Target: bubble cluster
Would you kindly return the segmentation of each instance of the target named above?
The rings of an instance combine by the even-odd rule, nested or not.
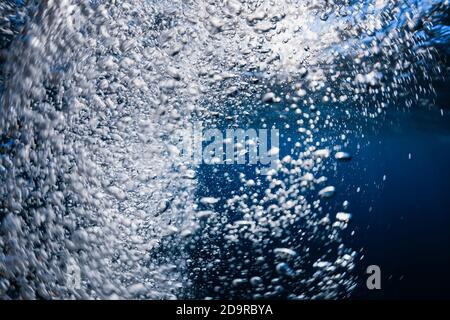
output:
[[[351,212],[330,212],[326,203],[339,189],[327,184],[326,171],[338,162],[352,161],[347,149],[345,120],[356,114],[369,120],[382,114],[389,101],[402,98],[405,92],[414,92],[405,104],[434,89],[420,86],[417,77],[427,78],[433,71],[427,62],[434,58],[434,50],[420,33],[419,20],[425,15],[416,4],[405,13],[407,1],[289,0],[179,0],[67,0],[29,1],[5,1],[0,4],[0,90],[0,299],[75,298],[113,299],[134,298],[159,299],[223,297],[270,298],[335,298],[348,296],[355,285],[352,273],[358,253],[344,244],[342,236],[351,222]],[[291,155],[284,156],[269,176],[239,177],[240,185],[231,197],[206,195],[196,198],[198,168],[180,157],[179,136],[187,135],[195,121],[201,120],[211,127],[224,119],[234,126],[260,115],[263,111],[297,132],[303,138],[294,144]],[[78,285],[69,283],[74,264],[80,271]],[[331,128],[340,134],[329,138],[318,135],[325,128]],[[212,278],[218,278],[223,285],[205,289]],[[339,110],[339,117],[328,110]]]

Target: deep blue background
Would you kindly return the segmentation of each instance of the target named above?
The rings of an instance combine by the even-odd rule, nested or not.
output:
[[[365,170],[354,172],[342,170],[341,174],[345,177],[347,183],[360,180],[360,183],[367,183],[364,196],[352,196],[352,209],[355,213],[353,222],[359,231],[355,239],[356,243],[364,247],[365,257],[360,266],[376,264],[381,267],[383,274],[382,291],[368,291],[362,286],[354,293],[354,297],[369,298],[373,297],[392,298],[450,298],[450,127],[449,110],[444,110],[444,116],[441,115],[440,104],[449,100],[446,91],[441,91],[438,96],[440,101],[436,105],[426,108],[417,106],[407,111],[387,111],[387,121],[375,130],[367,130],[367,138],[370,144],[361,149],[355,160]],[[387,180],[378,188],[372,182],[381,181],[384,174]],[[372,207],[371,213],[367,209],[368,205]]]
[[[354,272],[358,277],[358,286],[350,297],[357,298],[450,298],[450,111],[447,104],[449,100],[445,84],[440,84],[436,98],[425,105],[415,105],[407,109],[394,105],[388,107],[385,114],[376,119],[357,117],[347,120],[342,112],[334,116],[345,122],[345,128],[319,130],[314,139],[319,140],[321,135],[339,141],[339,133],[346,132],[348,146],[344,149],[352,154],[353,158],[351,162],[339,162],[329,159],[333,163],[327,173],[328,183],[336,186],[337,194],[329,205],[330,212],[342,211],[342,202],[346,200],[350,202],[349,210],[353,216],[349,230],[355,230],[355,236],[348,235],[345,243],[358,251],[360,259]],[[231,193],[239,187],[236,171],[242,171],[251,174],[255,167],[217,166],[202,165],[199,172],[200,180],[197,197],[206,196],[231,197]],[[382,272],[382,289],[369,291],[366,287],[366,267],[373,264],[379,265]],[[281,129],[281,157],[290,153],[294,141],[302,141],[303,137],[297,134],[293,124],[290,129]],[[259,128],[260,120],[268,115],[261,112],[259,118],[241,121],[240,127]],[[274,123],[277,128],[283,128],[284,119],[274,115],[266,123]],[[333,112],[333,106],[328,106],[323,112]],[[200,284],[205,287],[215,283],[210,281]],[[231,179],[224,179],[224,172],[230,173]],[[288,136],[292,138],[291,142],[285,141]]]

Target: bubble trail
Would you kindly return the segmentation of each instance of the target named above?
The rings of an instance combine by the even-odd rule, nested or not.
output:
[[[351,155],[347,153],[346,124],[332,112],[355,114],[370,122],[383,113],[388,103],[409,94],[405,106],[434,89],[421,86],[419,80],[440,72],[438,65],[432,67],[437,45],[436,34],[446,33],[420,21],[434,21],[448,7],[444,1],[318,1],[258,0],[240,1],[98,0],[1,1],[0,5],[0,299],[153,299],[205,298],[215,291],[217,296],[260,298],[281,296],[294,299],[346,297],[355,286],[352,271],[357,255],[341,238],[351,220],[350,213],[330,212],[326,200],[339,190],[325,184],[327,170],[339,162],[351,162]],[[234,194],[200,196],[198,166],[181,157],[180,138],[188,136],[197,120],[209,127],[224,119],[255,122],[263,110],[268,123],[271,118],[294,130],[302,137],[291,146],[291,155],[283,155],[272,175],[254,177],[240,176]],[[207,278],[219,276],[225,285],[210,290]],[[340,132],[337,136],[319,137],[327,127]]]

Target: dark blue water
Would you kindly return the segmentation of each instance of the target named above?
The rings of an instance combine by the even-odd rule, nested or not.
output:
[[[358,252],[359,259],[354,271],[357,287],[349,296],[353,298],[450,298],[450,113],[448,83],[444,83],[438,90],[436,100],[423,105],[416,104],[405,110],[401,101],[388,107],[386,114],[376,119],[369,119],[359,116],[347,118],[343,111],[347,109],[351,110],[356,106],[321,106],[324,113],[329,113],[338,119],[339,126],[320,130],[314,134],[316,139],[328,138],[324,146],[330,147],[338,143],[353,155],[352,162],[339,163],[330,158],[325,174],[337,189],[337,195],[324,205],[329,212],[336,212],[341,209],[343,201],[348,201],[352,219],[349,229],[344,238],[344,243]],[[244,240],[237,245],[224,247],[224,235],[219,233],[213,237],[197,238],[191,249],[192,264],[193,297],[247,298],[248,287],[234,288],[228,284],[232,279],[251,276],[252,272],[261,273],[269,279],[275,277],[270,249],[280,245],[276,240],[256,250]],[[246,166],[204,166],[199,167],[199,187],[197,191],[198,198],[205,196],[231,198],[241,186],[238,176],[241,171],[249,177],[255,176],[254,167]],[[448,54],[450,33],[448,7],[444,1],[435,1],[435,6],[413,27],[424,40],[423,46],[432,45],[440,49],[442,55]],[[261,112],[249,119],[239,118],[238,126],[242,128],[260,128],[263,123],[281,129],[281,156],[294,155],[293,143],[304,140],[304,136],[297,134],[295,123],[291,123],[288,115],[281,115],[270,108],[270,112]],[[365,286],[367,265],[378,264],[382,272],[382,290],[370,291]],[[391,28],[399,28],[407,22],[406,13],[410,7],[406,2]],[[26,18],[17,14],[10,17],[14,32],[18,34]],[[0,155],[10,152],[13,146],[8,137],[0,137]],[[292,282],[282,284],[289,291],[301,292],[308,289],[304,284]],[[222,200],[214,209],[231,221],[242,218],[236,212],[221,212]],[[319,257],[326,250],[336,250],[330,247],[323,248],[319,242],[309,244]],[[7,48],[13,39],[10,34],[0,36],[0,48]],[[202,226],[201,233],[211,235],[212,221]],[[255,265],[255,258],[266,254],[267,262],[263,265]],[[263,194],[266,184],[245,191]],[[286,298],[286,292],[279,292],[267,297]],[[25,1],[15,0],[15,6],[24,6]],[[294,234],[300,226],[293,226],[290,232]],[[284,129],[284,123],[289,123],[292,129]],[[221,285],[221,292],[214,288]],[[345,132],[345,140],[339,137]],[[417,4],[421,1],[410,1]]]
[[[450,298],[450,112],[447,105],[448,95],[442,87],[435,98],[422,105],[414,105],[410,108],[404,108],[401,104],[389,106],[385,114],[373,120],[358,116],[346,119],[341,106],[322,106],[324,112],[332,112],[342,125],[332,129],[321,129],[316,134],[316,139],[323,137],[329,139],[329,146],[340,142],[353,155],[351,162],[339,162],[330,158],[327,172],[328,182],[337,188],[336,196],[324,206],[331,212],[342,211],[342,204],[346,199],[350,203],[348,211],[352,213],[352,220],[349,229],[344,238],[344,243],[357,251],[359,260],[353,273],[356,278],[357,288],[351,293],[350,298]],[[243,251],[246,258],[255,259],[250,250],[242,250],[244,242],[238,250],[222,246],[223,238],[217,237],[213,245],[223,262],[209,273],[202,273],[203,277],[193,276],[198,295],[227,298],[248,298],[245,288],[240,291],[230,287],[220,294],[214,291],[214,286],[223,284],[219,276],[230,279],[239,277],[241,272],[247,277],[253,268],[244,262]],[[219,166],[202,165],[199,170],[200,182],[197,197],[208,196],[230,198],[240,186],[238,173],[243,172],[250,176],[254,175],[254,167],[225,165]],[[240,121],[239,126],[245,128],[258,128],[263,122],[281,129],[281,157],[292,153],[293,144],[305,138],[295,131],[296,126],[292,124],[291,129],[283,129],[283,125],[289,118],[259,113],[258,117]],[[382,274],[382,290],[371,290],[366,289],[366,267],[373,264],[380,266]],[[208,247],[204,247],[205,251],[193,258],[208,260]],[[212,245],[210,237],[196,247]],[[251,191],[263,193],[265,184]],[[219,202],[215,209],[220,212],[223,202]],[[319,253],[323,248],[317,243],[315,248]],[[287,297],[281,294],[270,297],[281,298]],[[340,141],[342,132],[347,136]],[[270,277],[270,270],[264,272]],[[236,265],[244,266],[240,270]],[[212,226],[204,226],[205,230]]]
[[[388,121],[376,130],[366,132],[370,144],[361,149],[354,162],[359,162],[364,171],[357,174],[351,170],[340,170],[347,183],[365,184],[364,194],[351,196],[352,208],[355,213],[353,222],[358,231],[354,243],[364,247],[364,258],[361,262],[361,267],[375,263],[381,267],[383,274],[382,291],[368,291],[362,284],[354,294],[356,298],[450,298],[450,196],[450,117],[447,109],[442,117],[439,108],[429,109],[415,108],[408,111],[388,113]],[[386,174],[386,181],[382,182],[382,176]],[[369,204],[371,211],[366,210]],[[363,274],[362,267],[359,272]]]

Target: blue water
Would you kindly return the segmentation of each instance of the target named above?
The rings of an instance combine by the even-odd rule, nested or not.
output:
[[[353,218],[344,240],[345,244],[358,251],[358,261],[353,272],[357,285],[350,298],[450,298],[450,250],[450,137],[450,111],[448,107],[448,95],[443,84],[436,97],[424,105],[414,105],[406,109],[400,100],[397,105],[388,106],[386,113],[375,119],[370,119],[360,116],[345,119],[344,108],[331,105],[321,107],[322,112],[330,112],[346,125],[331,129],[321,129],[315,139],[325,138],[334,143],[341,143],[352,156],[351,162],[339,162],[330,158],[326,174],[329,183],[337,188],[336,196],[324,206],[331,212],[342,211],[342,204],[346,199],[350,204],[348,209]],[[197,290],[196,295],[223,298],[249,298],[248,287],[239,290],[229,287],[220,293],[214,292],[214,286],[223,284],[218,278],[220,274],[230,280],[239,277],[244,269],[244,276],[251,276],[251,270],[261,270],[251,265],[256,257],[252,251],[243,249],[248,244],[242,243],[232,249],[224,246],[223,238],[218,237],[211,243],[211,239],[197,243],[197,249],[203,247],[205,251],[192,257],[209,260],[211,245],[219,252],[213,257],[219,257],[224,261],[210,271],[193,277]],[[199,168],[200,183],[197,197],[208,196],[230,198],[241,185],[237,173],[242,172],[254,177],[254,166],[204,165]],[[258,128],[262,122],[280,128],[281,140],[280,156],[291,154],[294,142],[304,140],[295,130],[295,124],[289,129],[283,129],[286,118],[276,112],[269,114],[260,111],[257,117],[242,120],[237,124],[243,128]],[[366,267],[373,264],[380,266],[382,273],[382,289],[370,291],[366,287]],[[241,218],[229,212],[224,213],[222,208],[223,202],[219,202],[214,209],[220,213],[232,216],[232,220]],[[252,192],[263,193],[265,184],[254,188]],[[285,298],[285,294],[281,293],[268,298]],[[269,278],[272,271],[267,267],[264,272]],[[316,243],[316,250],[321,253],[320,243]],[[340,141],[342,132],[346,134],[345,140]],[[242,253],[251,261],[246,263]],[[295,283],[284,284],[295,288]],[[207,233],[210,226],[204,226]],[[271,244],[275,249],[277,242]]]
[[[339,171],[347,183],[366,184],[362,189],[363,194],[351,196],[352,208],[355,213],[353,222],[358,231],[353,243],[363,247],[365,256],[361,263],[359,272],[363,275],[363,267],[374,263],[381,267],[383,274],[382,291],[368,291],[362,284],[353,295],[359,298],[450,298],[450,253],[448,249],[450,244],[450,115],[447,109],[442,117],[439,109],[426,110],[417,108],[405,112],[394,112],[387,115],[392,119],[376,130],[367,132],[367,140],[371,143],[360,150],[355,162],[360,164],[364,171],[353,172],[344,170]],[[382,176],[386,174],[386,181],[382,182]],[[372,209],[369,213],[368,206]]]
[[[358,260],[354,272],[356,287],[350,294],[350,298],[450,298],[450,107],[449,82],[437,83],[437,96],[424,105],[415,104],[406,109],[402,101],[396,101],[386,107],[386,113],[375,119],[370,119],[359,114],[358,106],[326,105],[317,107],[324,113],[336,118],[339,125],[333,129],[324,127],[315,134],[315,140],[326,138],[325,147],[341,144],[352,156],[351,162],[336,162],[332,157],[326,161],[328,169],[324,173],[329,179],[327,183],[335,186],[337,190],[335,197],[323,205],[328,212],[342,211],[342,202],[348,201],[352,219],[342,243],[358,252]],[[310,288],[299,282],[291,281],[285,283],[275,276],[270,249],[284,245],[275,239],[257,249],[244,239],[235,245],[224,247],[224,233],[211,236],[212,222],[202,224],[201,235],[189,244],[191,256],[190,268],[192,284],[190,297],[253,298],[245,285],[235,289],[230,280],[241,277],[251,277],[252,273],[264,275],[266,279],[278,279],[272,285],[286,288],[263,298],[287,298],[290,292],[300,293]],[[418,32],[414,35],[422,40],[418,46],[434,46],[443,60],[449,54],[450,24],[448,5],[443,1],[432,1],[436,6],[421,5],[421,1],[406,1],[394,22],[379,33],[387,32],[393,28],[405,28],[411,3],[424,12],[412,28]],[[238,213],[222,210],[223,200],[231,198],[242,185],[238,177],[240,172],[255,178],[255,166],[217,166],[201,165],[198,170],[199,184],[197,191],[198,200],[204,196],[222,198],[214,209],[230,221],[242,218]],[[296,125],[289,115],[273,108],[259,112],[246,118],[230,106],[229,110],[238,116],[237,126],[241,128],[261,128],[263,123],[278,128],[282,134],[280,156],[297,154],[292,150],[295,142],[305,140],[296,131]],[[366,287],[366,267],[373,264],[379,265],[382,272],[382,290],[369,291]],[[310,259],[318,258],[324,251],[337,249],[333,247],[323,247],[316,239],[307,244],[316,252]],[[0,141],[0,156],[9,152],[14,146],[9,138],[1,136]],[[27,19],[17,14],[9,17],[17,32]],[[0,39],[0,47],[6,49],[13,37],[3,35]],[[244,191],[262,195],[267,183]],[[255,264],[255,259],[262,255],[267,261],[261,265]],[[290,246],[302,246],[295,237],[291,237]],[[302,225],[294,225],[289,232],[295,234]],[[450,64],[438,61],[444,70]],[[344,110],[355,110],[350,118]],[[26,2],[17,0],[16,6],[23,6]],[[370,42],[372,36],[360,41]],[[226,128],[225,123],[219,123],[219,127]],[[290,129],[283,128],[286,123],[290,124]],[[342,296],[346,296],[346,290],[342,288]],[[366,7],[360,15],[367,14]]]

